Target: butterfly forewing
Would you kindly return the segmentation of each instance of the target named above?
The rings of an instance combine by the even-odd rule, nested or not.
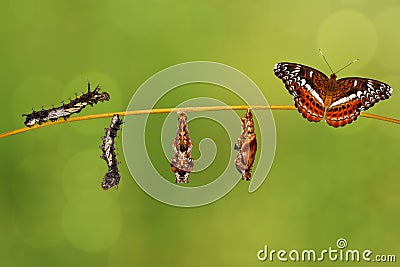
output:
[[[322,120],[324,116],[324,101],[326,94],[324,87],[328,80],[328,76],[317,70],[303,65],[292,63],[277,63],[274,68],[275,75],[282,80],[290,94],[294,97],[295,106],[302,115],[308,120],[317,122]]]

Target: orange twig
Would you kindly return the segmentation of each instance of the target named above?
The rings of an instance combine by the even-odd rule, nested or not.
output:
[[[67,120],[60,120],[53,122],[47,122],[40,125],[35,125],[30,128],[26,127],[10,131],[0,134],[0,138],[2,138],[35,129],[52,125],[64,123],[68,123],[78,121],[95,119],[111,117],[115,114],[122,116],[140,115],[147,114],[155,114],[176,112],[180,111],[191,112],[207,111],[230,110],[245,110],[250,106],[243,105],[239,106],[216,106],[196,107],[174,108],[166,108],[146,110],[135,110],[123,112],[106,113],[89,115],[71,118]],[[257,110],[255,109],[286,110],[296,110],[295,106],[276,105],[271,106],[251,106],[252,109]],[[361,116],[365,117],[389,122],[397,124],[400,124],[400,120],[392,118],[366,113],[362,113]]]

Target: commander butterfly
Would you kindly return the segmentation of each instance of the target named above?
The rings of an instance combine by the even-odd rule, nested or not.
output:
[[[361,112],[368,109],[381,100],[388,99],[392,93],[392,88],[387,84],[376,80],[356,77],[344,78],[336,80],[337,76],[333,72],[329,78],[321,72],[313,68],[299,64],[293,63],[277,63],[274,67],[274,72],[276,76],[282,80],[290,94],[294,97],[294,102],[296,107],[303,117],[311,121],[318,122],[325,118],[326,122],[330,125],[335,127],[344,126],[352,122],[357,119]]]

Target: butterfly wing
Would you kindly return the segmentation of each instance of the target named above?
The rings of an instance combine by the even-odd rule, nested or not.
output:
[[[332,101],[329,107],[327,107],[325,118],[328,124],[335,127],[343,126],[356,120],[362,111],[366,110],[373,106],[378,102],[389,98],[392,93],[392,89],[389,85],[382,82],[370,79],[352,77],[350,78],[344,78],[337,81],[337,92],[333,97]]]
[[[324,100],[326,96],[325,86],[328,81],[328,77],[326,75],[319,71],[310,67],[293,63],[277,63],[274,68],[275,75],[282,80],[290,94],[293,96],[296,107],[303,117],[311,121],[317,122],[323,120],[325,108],[324,105]]]

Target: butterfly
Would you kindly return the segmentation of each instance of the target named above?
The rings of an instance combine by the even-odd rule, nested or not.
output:
[[[336,74],[332,72],[329,78],[321,72],[313,68],[300,64],[283,62],[275,64],[274,69],[275,75],[282,80],[285,86],[294,99],[294,104],[303,117],[310,121],[317,122],[325,119],[328,124],[334,127],[340,127],[353,122],[360,116],[361,112],[370,108],[378,102],[389,98],[392,93],[392,88],[387,84],[376,80],[356,77],[342,78],[338,80]]]

